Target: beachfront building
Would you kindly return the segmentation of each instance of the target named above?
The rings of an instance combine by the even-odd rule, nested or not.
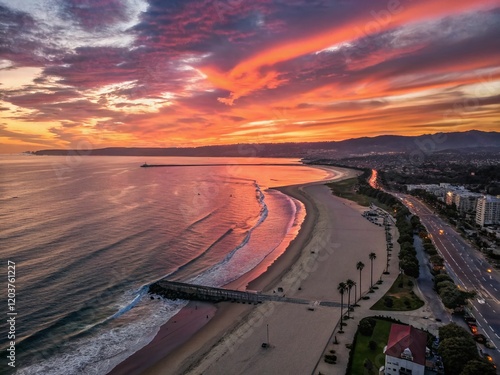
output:
[[[466,192],[460,192],[455,194],[453,202],[456,206],[457,209],[461,214],[475,212],[476,210],[478,200],[483,196],[482,194],[465,191]]]
[[[407,191],[410,192],[414,190],[425,190],[425,191],[434,195],[438,197],[443,198],[450,185],[450,184],[445,183],[442,183],[438,184],[410,184],[406,185]]]
[[[459,194],[470,193],[465,187],[452,185],[448,183],[441,183],[437,184],[424,184],[406,185],[407,191],[410,192],[414,190],[424,190],[429,193],[437,197],[439,200],[444,202],[448,205],[452,205],[455,201],[455,197]]]
[[[452,186],[446,191],[445,198],[445,203],[448,205],[456,204],[457,196],[458,198],[461,194],[465,194],[470,192],[462,186]]]
[[[409,325],[392,324],[387,346],[384,349],[385,358],[384,375],[424,375],[426,362],[426,347],[427,337],[426,333]]]
[[[487,195],[478,199],[476,210],[476,223],[481,226],[500,224],[500,196],[495,197]]]

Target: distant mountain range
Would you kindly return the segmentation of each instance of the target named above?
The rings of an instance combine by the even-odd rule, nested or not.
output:
[[[446,150],[466,151],[478,148],[492,148],[496,150],[500,149],[500,132],[485,132],[472,130],[464,132],[440,133],[415,136],[406,136],[386,135],[374,137],[367,137],[357,138],[340,141],[252,144],[241,144],[214,146],[167,148],[135,148],[115,147],[96,149],[86,151],[70,150],[44,150],[33,152],[37,155],[55,155],[84,154],[106,156],[185,156],[208,157],[276,157],[315,158],[320,157],[339,158],[358,155],[397,153],[422,153],[426,154]]]

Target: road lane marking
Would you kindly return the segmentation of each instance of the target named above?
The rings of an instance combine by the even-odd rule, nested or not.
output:
[[[495,332],[493,328],[492,328],[490,324],[489,327],[493,333],[494,332]]]

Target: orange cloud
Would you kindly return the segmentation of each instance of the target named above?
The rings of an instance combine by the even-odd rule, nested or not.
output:
[[[412,22],[436,18],[444,14],[450,15],[496,3],[477,0],[443,0],[438,2],[431,0],[408,3],[397,0],[387,2],[385,9],[366,11],[357,16],[352,17],[343,24],[337,24],[333,28],[317,34],[270,47],[239,63],[227,74],[221,73],[212,68],[202,69],[216,87],[231,91],[230,97],[221,99],[221,102],[232,105],[235,100],[252,92],[265,88],[273,88],[281,83],[276,74],[262,73],[261,69],[301,56],[323,50],[331,46],[352,41],[370,34],[377,33]]]

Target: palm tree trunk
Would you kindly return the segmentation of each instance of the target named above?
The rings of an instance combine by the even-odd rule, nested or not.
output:
[[[349,318],[350,316],[350,302],[351,288],[349,288],[348,291],[348,314],[347,314]]]
[[[373,259],[371,259],[371,290],[373,287]]]
[[[359,275],[360,281],[359,285],[360,295],[360,299],[362,295],[362,286],[361,282],[362,278],[362,271],[360,268],[360,277]]]
[[[343,332],[343,292],[341,295],[341,313],[340,324],[340,328],[339,332]]]

